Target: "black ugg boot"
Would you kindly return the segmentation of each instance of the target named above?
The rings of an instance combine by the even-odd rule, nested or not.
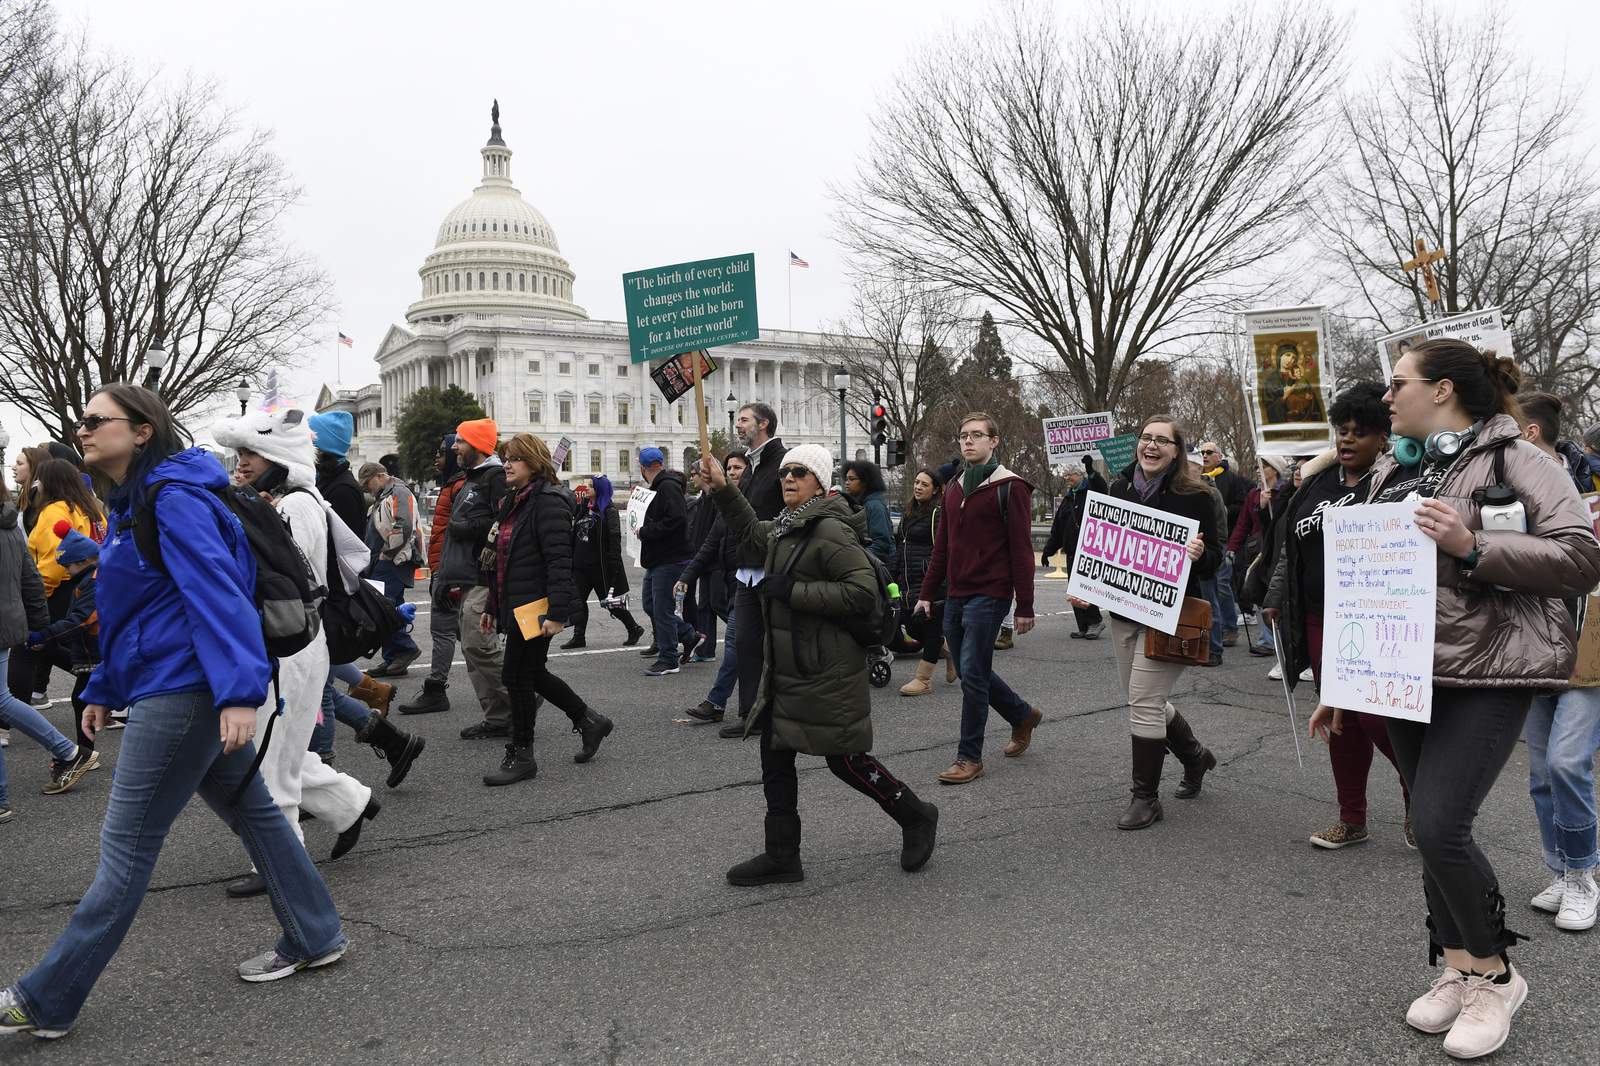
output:
[[[907,787],[889,807],[888,812],[903,831],[902,870],[914,872],[925,866],[934,850],[939,812],[935,805],[921,800]]]
[[[425,745],[425,738],[400,730],[378,715],[373,713],[357,736],[362,742],[371,744],[390,764],[391,769],[385,785],[391,789],[395,788],[403,781],[416,757],[421,753]]]
[[[586,707],[582,715],[572,719],[574,732],[579,733],[583,741],[580,753],[574,756],[574,763],[584,764],[591,760],[597,752],[602,741],[613,731],[614,723],[608,717],[601,715]]]
[[[484,776],[484,784],[488,786],[499,786],[508,785],[535,777],[537,773],[537,764],[534,757],[532,744],[522,745],[508,744],[505,749],[506,753],[498,770]]]
[[[1127,809],[1117,823],[1118,829],[1131,830],[1144,829],[1162,819],[1163,813],[1158,794],[1161,774],[1166,751],[1166,740],[1132,736],[1132,798]]]
[[[400,714],[408,715],[444,712],[450,710],[450,704],[446,691],[446,683],[429,679],[424,682],[423,690],[413,702],[401,705],[398,709]]]
[[[749,887],[802,881],[804,876],[799,853],[801,823],[798,815],[769,815],[765,816],[765,831],[766,845],[764,852],[729,869],[725,877],[732,886]]]
[[[1184,767],[1184,773],[1181,783],[1174,793],[1177,798],[1188,799],[1196,796],[1201,792],[1204,775],[1217,766],[1217,759],[1211,751],[1199,742],[1190,726],[1181,714],[1175,714],[1168,723],[1166,743],[1168,748]]]

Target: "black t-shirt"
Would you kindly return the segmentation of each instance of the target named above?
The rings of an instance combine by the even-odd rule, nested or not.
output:
[[[575,569],[588,570],[599,570],[601,546],[600,547],[601,525],[598,514],[591,507],[583,506],[575,518],[573,527],[574,533],[573,565]]]
[[[1294,506],[1285,519],[1290,523],[1287,533],[1296,543],[1299,587],[1302,591],[1306,611],[1320,613],[1324,600],[1324,554],[1323,517],[1327,508],[1348,505],[1365,499],[1368,490],[1366,474],[1355,487],[1346,486],[1343,470],[1338,466],[1317,475],[1294,499]]]
[[[1380,490],[1373,502],[1386,503],[1404,501],[1414,493],[1420,498],[1430,498],[1434,496],[1440,483],[1455,463],[1455,458],[1450,458],[1434,463],[1423,463],[1416,466],[1398,468],[1396,478]]]

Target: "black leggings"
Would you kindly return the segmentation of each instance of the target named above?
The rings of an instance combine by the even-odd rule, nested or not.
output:
[[[576,569],[572,571],[576,589],[576,596],[571,613],[570,627],[578,637],[584,635],[589,617],[588,599],[591,594],[604,598],[612,590],[601,587],[601,577],[598,569]],[[612,617],[624,623],[631,632],[638,626],[628,608],[611,608],[607,608]]]
[[[942,658],[944,601],[931,603],[929,615],[921,616],[912,613],[912,607],[904,608],[902,616],[902,624],[909,635],[921,643],[921,659],[930,664],[936,664]],[[913,593],[913,608],[915,597]]]
[[[542,697],[563,711],[575,724],[583,718],[588,706],[564,681],[548,670],[547,658],[551,637],[542,635],[531,640],[524,639],[518,626],[513,621],[508,632],[502,668],[502,680],[510,697],[512,742],[520,747],[533,743],[538,697]]]
[[[1387,724],[1397,766],[1409,790],[1412,827],[1423,862],[1423,883],[1429,914],[1430,962],[1436,962],[1440,948],[1463,949],[1480,958],[1495,958],[1524,936],[1504,927],[1505,904],[1493,868],[1472,837],[1473,821],[1519,739],[1533,694],[1532,689],[1435,688],[1432,721],[1428,725],[1390,718]]]
[[[798,816],[798,782],[796,766],[797,753],[791,750],[777,750],[772,747],[770,713],[760,723],[760,754],[763,789],[769,815]],[[827,766],[833,774],[852,788],[870,798],[887,812],[893,814],[893,806],[907,788],[869,753],[826,756]]]

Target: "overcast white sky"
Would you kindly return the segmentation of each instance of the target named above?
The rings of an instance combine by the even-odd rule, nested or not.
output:
[[[357,344],[342,354],[346,386],[375,380],[372,351],[420,290],[416,271],[431,248],[441,216],[477,184],[491,98],[498,96],[517,187],[549,219],[577,275],[575,297],[595,318],[621,318],[623,271],[734,252],[756,252],[762,325],[785,327],[788,249],[809,260],[812,269],[793,272],[793,327],[811,330],[842,315],[848,295],[842,251],[831,239],[829,184],[847,181],[866,145],[873,105],[910,53],[941,31],[981,23],[995,8],[984,0],[819,0],[783,5],[735,0],[526,0],[501,4],[402,0],[281,0],[273,4],[212,0],[55,0],[63,21],[140,64],[217,79],[224,100],[276,135],[276,146],[305,193],[287,228],[290,240],[319,259],[333,280],[338,306],[304,369],[293,376],[289,399],[308,403],[335,374],[335,333],[342,328]],[[1592,0],[1527,0],[1514,6],[1523,48],[1574,78],[1589,80],[1600,15]],[[1380,57],[1402,33],[1405,0],[1340,0],[1332,6],[1355,17],[1351,58],[1360,65]],[[1585,95],[1590,115],[1600,114],[1600,89],[1591,83]],[[1174,11],[1213,7],[1211,0],[1172,0]],[[9,410],[3,420],[17,440],[20,423]]]

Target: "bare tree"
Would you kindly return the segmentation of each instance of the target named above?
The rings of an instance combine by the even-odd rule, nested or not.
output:
[[[56,90],[51,62],[54,45],[52,14],[45,0],[0,0],[0,143],[12,146],[0,159],[0,245],[17,239],[16,206],[21,191],[37,172],[43,158],[35,141],[26,135],[31,116],[45,106]]]
[[[1016,7],[994,30],[949,37],[912,64],[875,120],[872,150],[852,187],[840,193],[839,222],[847,245],[909,278],[975,295],[1042,342],[1090,411],[1115,408],[1142,355],[1181,344],[1251,297],[1246,274],[1292,241],[1295,224],[1323,169],[1323,104],[1335,91],[1346,31],[1314,4],[1294,2],[1267,9],[1245,6],[1207,24],[1168,22],[1148,13],[1105,4],[1092,20],[1061,34],[1045,16]]]
[[[269,368],[295,364],[304,336],[329,304],[328,281],[310,261],[284,246],[278,223],[298,195],[263,133],[244,129],[237,114],[215,106],[216,87],[198,82],[163,91],[121,63],[98,56],[80,42],[58,60],[59,93],[27,116],[23,141],[0,145],[6,163],[43,148],[47,164],[34,172],[14,201],[16,238],[0,250],[7,284],[0,287],[0,398],[12,403],[64,440],[92,390],[102,382],[141,379],[146,351],[158,344],[171,354],[160,387],[174,414],[203,410],[242,379],[257,379]]]
[[[1600,305],[1600,250],[1600,194],[1592,167],[1573,144],[1578,122],[1575,94],[1547,70],[1517,56],[1509,9],[1495,4],[1464,15],[1423,1],[1414,6],[1408,39],[1398,46],[1386,72],[1344,104],[1342,125],[1351,147],[1344,173],[1320,213],[1320,231],[1359,316],[1376,332],[1398,329],[1430,316],[1432,309],[1419,276],[1402,268],[1420,238],[1447,256],[1436,265],[1441,314],[1498,306],[1511,329],[1519,362],[1532,382],[1571,398],[1588,397],[1600,376],[1590,337]]]

